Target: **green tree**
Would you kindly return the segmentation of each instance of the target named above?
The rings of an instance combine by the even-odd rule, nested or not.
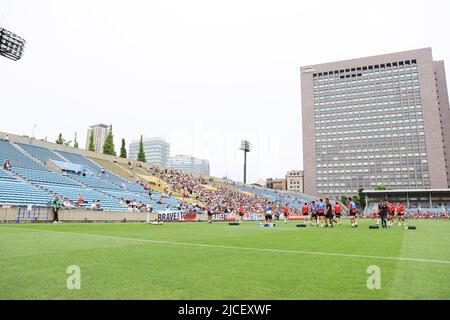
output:
[[[64,144],[65,140],[62,136],[62,133],[59,133],[58,138],[56,141],[56,143],[61,145]]]
[[[74,144],[74,148],[79,148],[78,142],[77,139],[77,133],[75,133]]]
[[[385,185],[381,184],[377,185],[374,187],[374,190],[385,190],[387,189]]]
[[[365,194],[363,192],[364,189],[361,186],[358,190],[358,203],[360,207],[364,209],[365,207],[366,202],[365,199]]]
[[[111,155],[116,156],[116,153],[114,145],[112,130],[112,125],[110,125],[110,128],[105,140],[103,147],[103,154]]]
[[[125,140],[123,137],[122,140],[120,152],[120,157],[123,158],[127,158],[127,152],[125,146]]]
[[[345,196],[341,196],[341,203],[346,206],[348,203],[348,198]]]
[[[95,153],[94,137],[94,133],[92,129],[89,137],[89,141],[88,150],[90,151],[94,151]]]
[[[143,137],[141,134],[141,137],[139,145],[139,150],[137,160],[142,162],[146,162],[145,154],[144,152],[143,141]]]

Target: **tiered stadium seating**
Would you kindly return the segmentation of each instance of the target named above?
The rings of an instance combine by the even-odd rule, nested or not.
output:
[[[258,197],[266,199],[270,201],[275,202],[282,204],[288,204],[288,206],[296,209],[300,209],[302,202],[309,202],[315,199],[303,194],[299,194],[291,192],[281,192],[261,187],[245,185],[240,183],[236,183],[231,186],[242,191],[247,192],[254,194]]]
[[[46,170],[44,166],[32,159],[23,154],[19,151],[8,141],[0,140],[0,160],[2,167],[5,160],[10,160],[11,165],[14,169],[14,167],[20,167],[33,169],[40,170]]]
[[[49,159],[52,160],[64,161],[60,156],[48,149],[31,145],[29,145],[21,143],[15,143],[24,150],[35,158],[41,161],[42,162],[46,163]]]
[[[30,204],[38,206],[47,206],[51,202],[52,198],[50,195],[33,186],[29,184],[24,183],[15,178],[4,170],[0,168],[0,205],[9,205],[24,206]]]
[[[125,183],[124,185],[127,190],[134,192],[143,192],[148,193],[148,191],[144,190],[139,184],[133,183]]]
[[[100,200],[101,206],[104,210],[109,211],[126,211],[128,207],[120,205],[119,201],[116,199],[97,191],[90,189],[71,186],[54,185],[48,184],[42,184],[41,186],[53,193],[57,194],[69,199],[74,204],[75,204],[80,194],[83,195],[84,199],[86,202],[84,206],[85,208],[89,208],[92,202],[95,201]]]
[[[70,177],[94,189],[111,189],[120,190],[124,189],[120,186],[112,183],[106,180],[102,180],[104,175],[98,176],[93,176],[93,177],[71,174]]]
[[[94,162],[81,155],[62,151],[56,151],[60,154],[65,158],[71,162],[84,165],[90,169],[92,171],[97,174],[101,174],[101,167]],[[102,179],[109,181],[120,186],[127,181],[111,172],[108,172],[102,176]]]
[[[0,170],[0,180],[17,180],[17,179],[8,173],[8,171],[1,169]]]
[[[111,161],[95,158],[89,158],[94,161],[99,165],[117,175],[125,179],[132,181],[133,177],[133,175],[127,172],[122,166],[115,164]]]
[[[47,171],[30,169],[17,167],[11,170],[27,180],[32,181],[38,183],[42,183],[62,185],[72,185],[80,187],[82,185],[60,174],[52,172]]]

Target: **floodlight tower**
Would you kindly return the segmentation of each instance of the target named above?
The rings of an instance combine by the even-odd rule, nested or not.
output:
[[[251,151],[251,145],[249,141],[247,140],[242,140],[241,143],[240,150],[244,151],[244,175],[243,182],[246,183],[246,154]]]
[[[22,57],[26,41],[17,35],[5,29],[0,27],[0,55],[4,56],[12,60],[17,61]]]

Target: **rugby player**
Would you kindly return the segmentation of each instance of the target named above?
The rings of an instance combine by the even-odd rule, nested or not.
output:
[[[324,221],[325,209],[325,205],[323,201],[323,199],[320,199],[317,205],[317,217],[320,222],[320,226],[323,227],[324,227]],[[318,227],[318,222],[317,225]]]
[[[341,214],[342,209],[341,205],[337,202],[335,202],[334,208],[333,208],[336,220],[334,221],[339,224],[342,225],[342,221]]]
[[[244,218],[243,220],[245,211],[244,207],[241,206],[239,210],[239,215],[241,223],[242,222],[244,222]]]
[[[212,223],[212,218],[213,212],[211,208],[209,206],[206,210],[207,216],[207,221],[208,223]]]
[[[382,228],[387,228],[386,217],[387,219],[388,211],[388,206],[386,198],[384,201],[380,201],[379,205],[378,206],[379,214],[381,218]]]
[[[356,205],[350,196],[348,199],[348,208],[351,224],[352,228],[358,227],[358,225],[356,219]]]
[[[395,206],[392,202],[391,202],[389,202],[388,205],[388,220],[387,224],[390,228],[391,225],[394,225]]]
[[[287,203],[284,207],[283,205],[283,209],[284,221],[286,225],[288,220],[289,214],[289,209],[287,205]]]
[[[330,202],[329,198],[326,198],[325,207],[325,227],[328,227],[328,223],[333,229],[333,207],[331,203]]]
[[[309,214],[309,206],[307,202],[305,202],[305,203],[302,207],[302,213],[305,217],[306,216]]]
[[[265,207],[265,219],[266,223],[270,226],[272,226],[272,210],[270,204],[270,202],[268,202]]]
[[[396,209],[397,215],[398,225],[401,226],[403,220],[403,224],[406,225],[404,214],[405,214],[405,206],[401,203],[403,202],[399,202],[397,205]]]
[[[315,222],[317,225],[317,221],[316,206],[315,201],[312,201],[309,207],[310,207],[310,214],[311,212],[310,219],[310,223],[313,227]]]

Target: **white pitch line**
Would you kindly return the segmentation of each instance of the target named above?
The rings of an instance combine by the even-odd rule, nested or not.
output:
[[[110,239],[126,241],[131,241],[148,243],[161,244],[188,246],[212,248],[216,248],[253,251],[279,253],[301,254],[308,255],[335,256],[357,258],[365,258],[374,259],[391,260],[417,262],[443,264],[450,264],[450,261],[446,260],[439,260],[425,259],[402,257],[396,257],[378,256],[342,253],[307,251],[294,250],[261,248],[220,245],[209,244],[191,243],[160,240],[143,239],[98,235],[86,233],[80,233],[51,230],[42,230],[29,228],[7,227],[2,227],[9,229],[28,230],[42,232],[63,234],[75,236],[86,236],[95,238]]]

